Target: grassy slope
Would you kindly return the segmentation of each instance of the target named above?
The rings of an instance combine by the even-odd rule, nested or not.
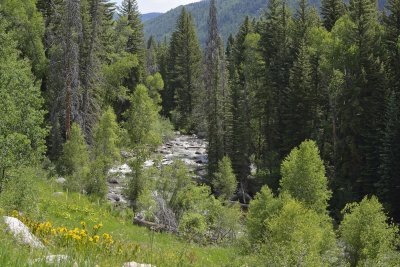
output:
[[[203,247],[187,243],[173,235],[165,233],[155,233],[149,230],[131,224],[131,214],[121,211],[114,210],[106,203],[91,202],[84,196],[76,194],[65,194],[61,196],[53,196],[54,192],[61,191],[60,185],[38,177],[36,184],[38,192],[37,197],[37,209],[31,212],[28,216],[40,222],[49,221],[56,227],[64,226],[70,228],[79,227],[80,221],[85,221],[90,226],[99,223],[103,223],[104,227],[101,232],[111,233],[115,240],[138,243],[141,250],[132,258],[109,257],[100,253],[95,259],[91,258],[90,260],[101,266],[121,266],[124,261],[133,261],[151,263],[157,266],[229,266],[229,262],[234,256],[234,249],[213,246]],[[37,251],[32,251],[25,247],[16,244],[11,238],[0,231],[0,266],[25,266],[29,258],[35,258],[43,252]],[[74,261],[78,261],[81,265],[86,259],[82,253],[74,254],[66,248],[50,247],[49,249],[52,254],[64,254],[73,255]],[[95,264],[88,264],[89,267]]]

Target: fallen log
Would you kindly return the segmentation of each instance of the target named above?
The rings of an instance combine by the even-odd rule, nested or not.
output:
[[[151,230],[158,232],[167,232],[176,233],[177,231],[177,229],[175,229],[169,226],[148,221],[137,218],[134,218],[133,221],[134,224],[141,226],[143,226]]]

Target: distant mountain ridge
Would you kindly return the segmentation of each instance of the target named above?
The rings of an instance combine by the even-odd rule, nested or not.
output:
[[[218,12],[218,21],[220,33],[226,42],[227,39],[230,33],[235,34],[246,16],[253,18],[261,15],[267,7],[268,3],[268,0],[216,0],[216,4]],[[181,12],[182,6],[180,6],[169,11],[154,18],[144,21],[144,31],[146,39],[153,35],[159,41],[170,37],[175,28],[177,20]],[[202,1],[186,5],[185,6],[186,10],[192,13],[195,23],[197,26],[197,33],[201,44],[204,46],[207,34],[207,21],[209,5],[209,0],[204,0]],[[320,0],[309,0],[310,4],[319,8],[320,6]],[[387,0],[378,0],[378,7],[382,10]],[[298,0],[289,0],[293,7]]]
[[[142,14],[141,17],[142,22],[145,22],[152,19],[156,18],[164,13],[155,12],[150,13]]]

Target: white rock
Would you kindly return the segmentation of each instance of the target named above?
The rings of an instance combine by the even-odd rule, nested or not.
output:
[[[66,255],[50,255],[43,258],[39,258],[32,261],[31,264],[41,263],[52,264],[58,264],[56,265],[62,264],[62,263],[70,260],[70,257]]]
[[[126,262],[128,263],[124,263],[122,267],[156,267],[155,265],[147,264],[140,263],[134,262]]]
[[[56,182],[60,184],[64,184],[66,181],[66,179],[62,177],[58,177],[60,178],[56,179]]]
[[[154,166],[154,161],[152,160],[148,160],[144,163],[144,167],[147,168]]]
[[[23,243],[28,245],[34,248],[39,248],[41,249],[46,247],[40,242],[41,241],[30,232],[28,227],[24,225],[21,221],[15,218],[11,217],[4,216],[4,221],[7,226],[7,230],[12,233],[14,237]]]

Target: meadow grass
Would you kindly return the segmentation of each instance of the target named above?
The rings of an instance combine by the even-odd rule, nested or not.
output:
[[[123,252],[119,254],[111,254],[101,248],[89,249],[85,246],[75,246],[71,245],[61,246],[56,242],[49,242],[46,251],[32,250],[25,246],[16,243],[13,238],[1,231],[0,241],[0,266],[27,266],[30,260],[42,257],[46,254],[60,255],[67,255],[71,256],[71,261],[65,264],[70,267],[75,261],[80,266],[122,266],[123,262],[132,261],[152,264],[158,266],[227,266],[235,257],[235,250],[230,246],[202,246],[187,242],[172,234],[155,232],[132,224],[133,213],[126,210],[113,208],[109,203],[92,200],[81,194],[65,192],[61,195],[53,195],[54,192],[62,192],[62,187],[50,179],[42,178],[47,175],[42,171],[38,171],[35,181],[36,192],[34,208],[22,215],[36,222],[49,222],[55,227],[65,227],[69,229],[81,227],[80,222],[86,222],[88,229],[99,223],[103,225],[99,235],[106,233],[112,236]],[[128,244],[133,245],[136,251],[129,251]],[[47,266],[41,262],[33,266]]]

